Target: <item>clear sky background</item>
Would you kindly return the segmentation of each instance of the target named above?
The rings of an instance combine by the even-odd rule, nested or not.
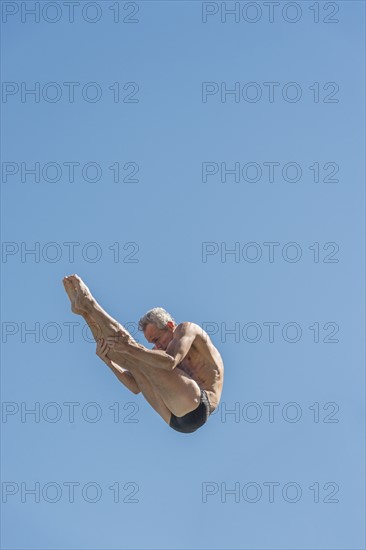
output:
[[[37,22],[16,2],[2,2],[2,340],[2,547],[8,549],[364,549],[364,332],[364,66],[365,4],[360,1],[279,3],[271,23],[266,3],[238,3],[241,12],[226,17],[220,2],[102,2],[76,5],[73,24],[64,2],[50,3]],[[73,315],[61,282],[64,275],[78,272],[105,309],[147,344],[135,323],[151,307],[164,306],[178,322],[192,321],[208,329],[225,362],[225,383],[220,406],[204,427],[190,435],[173,432],[140,396],[129,393],[98,358],[82,319]],[[76,82],[74,102],[69,101],[67,82]],[[20,93],[33,88],[40,86],[40,99]],[[40,168],[39,182],[28,172],[37,162]],[[204,82],[210,82],[211,95],[201,96]],[[272,182],[266,163],[277,163]],[[238,162],[240,175],[226,174]],[[219,95],[236,87],[241,95]],[[275,82],[273,101],[269,97],[269,82]],[[118,182],[112,179],[117,164],[121,167]],[[76,162],[73,182],[67,169]],[[93,102],[97,88],[102,96]]]

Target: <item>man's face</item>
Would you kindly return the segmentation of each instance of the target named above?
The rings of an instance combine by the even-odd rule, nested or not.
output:
[[[146,327],[144,331],[145,338],[151,343],[155,344],[154,345],[153,349],[166,350],[174,335],[175,324],[169,321],[165,329],[161,329],[157,328],[154,324],[149,323]]]

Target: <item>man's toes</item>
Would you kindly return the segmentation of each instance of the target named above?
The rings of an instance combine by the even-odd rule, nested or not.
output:
[[[67,277],[67,283],[74,288],[76,287],[76,280],[75,282],[74,277],[75,276],[71,275]]]
[[[64,286],[65,285],[66,287],[66,285],[70,287],[73,286],[72,276],[68,276],[63,279]]]

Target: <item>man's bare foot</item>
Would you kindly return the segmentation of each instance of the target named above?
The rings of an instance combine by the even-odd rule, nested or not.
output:
[[[78,310],[77,311],[76,305],[75,307],[76,295],[76,290],[74,287],[73,283],[69,277],[64,277],[63,282],[64,287],[67,293],[71,303],[71,309],[73,313],[80,314],[83,312]]]
[[[69,297],[71,304],[71,308],[74,313],[78,314],[82,314],[87,313],[92,302],[93,298],[87,286],[83,282],[77,274],[68,276],[63,279],[63,283],[66,291]]]

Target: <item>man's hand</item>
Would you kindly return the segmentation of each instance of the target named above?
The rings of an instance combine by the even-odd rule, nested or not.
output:
[[[99,339],[97,342],[96,355],[100,358],[109,366],[117,377],[129,390],[135,394],[137,394],[141,391],[134,378],[132,374],[125,368],[121,365],[114,362],[110,360],[107,356],[110,350],[110,348],[107,343],[104,339]]]
[[[113,350],[114,352],[118,352],[122,353],[126,351],[126,346],[128,343],[132,343],[129,335],[127,335],[121,331],[118,331],[114,336],[110,337],[109,337],[105,340],[106,344],[110,350]]]
[[[113,369],[117,369],[120,372],[125,372],[127,369],[116,363],[108,358],[108,354],[111,350],[111,349],[107,343],[107,341],[103,339],[99,339],[97,342],[97,346],[96,351],[97,356],[103,360],[107,365]]]
[[[97,342],[96,355],[100,358],[106,363],[111,366],[111,362],[107,355],[110,350],[110,348],[107,343],[104,339],[99,339]]]

